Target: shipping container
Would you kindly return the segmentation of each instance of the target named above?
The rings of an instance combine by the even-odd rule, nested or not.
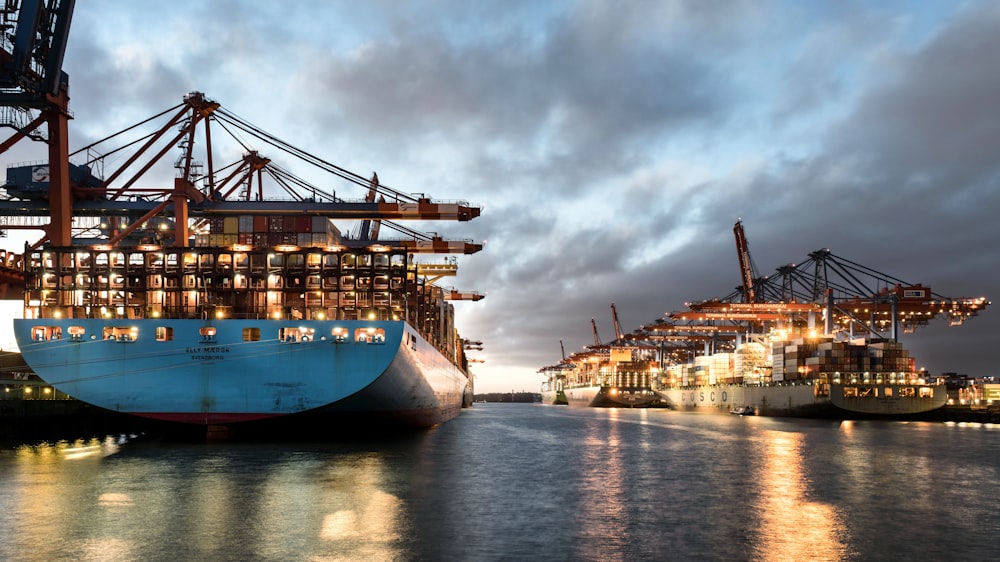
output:
[[[329,232],[331,223],[327,217],[315,216],[311,218],[311,226],[310,231],[317,233],[324,233]]]
[[[268,233],[279,233],[284,232],[284,217],[278,216],[267,216],[268,224]]]
[[[248,233],[253,232],[254,228],[254,217],[250,215],[243,215],[238,217],[238,233]]]
[[[256,233],[265,233],[269,231],[268,224],[268,217],[261,215],[256,215],[252,217],[253,220],[252,231]]]

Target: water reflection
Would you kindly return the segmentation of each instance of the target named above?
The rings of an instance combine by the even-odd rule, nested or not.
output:
[[[810,500],[808,485],[812,478],[803,464],[804,434],[769,430],[762,432],[764,451],[761,467],[757,477],[759,483],[756,510],[761,521],[753,545],[753,560],[789,561],[794,560],[837,561],[848,559],[850,538],[841,514],[832,505]]]
[[[624,488],[625,475],[622,456],[621,430],[618,410],[606,410],[608,420],[596,415],[588,421],[582,449],[578,519],[576,529],[582,540],[573,541],[587,550],[577,553],[580,559],[594,559],[608,561],[625,559],[624,542],[627,536],[626,529],[627,521]]]
[[[394,468],[386,466],[384,455],[378,453],[333,451],[322,448],[286,451],[262,447],[180,445],[131,450],[122,455],[116,439],[21,446],[0,460],[6,483],[0,490],[0,560],[85,560],[106,561],[170,559],[241,560],[251,559],[350,560],[385,560],[405,558],[400,545],[407,532],[401,527],[408,523],[403,502],[391,488]]]

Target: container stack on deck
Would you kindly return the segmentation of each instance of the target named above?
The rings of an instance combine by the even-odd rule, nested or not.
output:
[[[775,342],[772,347],[772,381],[814,378],[822,374],[830,374],[838,372],[855,373],[875,372],[874,373],[914,372],[913,360],[899,342],[890,341],[866,343],[860,340],[850,342],[834,341],[828,338],[799,338],[786,342]]]
[[[195,238],[195,245],[201,247],[221,247],[237,245],[260,247],[271,247],[279,245],[294,245],[302,247],[324,247],[340,243],[341,239],[340,231],[328,218],[319,216],[277,216],[243,215],[244,216],[218,217],[209,219],[209,234],[198,234]]]
[[[733,361],[734,369],[734,380],[736,384],[749,383],[759,383],[762,379],[771,369],[770,357],[767,349],[763,344],[756,342],[748,342],[736,350]]]

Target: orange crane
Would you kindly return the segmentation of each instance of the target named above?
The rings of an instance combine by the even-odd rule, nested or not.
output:
[[[743,295],[744,302],[751,303],[756,302],[757,298],[754,286],[754,281],[756,274],[741,220],[738,220],[734,227],[734,233],[737,252],[742,279]]]
[[[613,327],[616,341],[620,343],[624,339],[624,335],[619,321],[615,305],[614,303],[611,303],[611,308],[613,323]]]
[[[364,219],[361,224],[359,235],[359,239],[364,241],[371,240],[377,240],[381,221],[376,220],[373,225],[371,219]],[[364,201],[368,203],[374,203],[379,184],[377,173],[373,172],[368,193]],[[384,198],[381,198],[380,203],[384,202]]]

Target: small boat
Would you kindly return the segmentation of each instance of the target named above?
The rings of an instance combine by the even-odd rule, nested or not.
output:
[[[735,406],[730,409],[730,414],[737,415],[755,415],[755,410],[753,406],[746,405],[738,407]]]

